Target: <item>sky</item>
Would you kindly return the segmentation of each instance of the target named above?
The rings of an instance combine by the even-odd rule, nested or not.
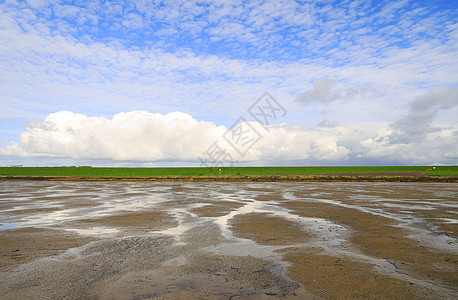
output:
[[[211,1],[112,1],[0,0],[0,166],[20,165],[29,166],[81,165],[104,166],[198,166],[389,165],[457,165],[458,159],[458,2],[449,0],[409,1],[294,1],[290,0],[264,1],[215,0]]]

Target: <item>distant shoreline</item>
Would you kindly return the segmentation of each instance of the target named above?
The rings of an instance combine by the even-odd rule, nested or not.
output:
[[[212,181],[235,182],[437,182],[454,183],[458,182],[458,176],[436,176],[426,175],[416,172],[406,172],[402,173],[364,173],[342,174],[318,174],[296,175],[241,175],[219,176],[160,176],[142,177],[136,176],[132,177],[126,176],[105,176],[97,177],[75,176],[26,176],[0,175],[0,181],[11,180],[26,180],[49,181]]]

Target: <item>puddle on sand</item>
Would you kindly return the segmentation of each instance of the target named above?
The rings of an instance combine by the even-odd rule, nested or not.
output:
[[[73,232],[85,236],[93,236],[102,237],[112,235],[117,233],[121,231],[115,228],[99,227],[91,227],[89,228],[71,228],[65,229],[66,231]]]
[[[21,227],[58,228],[57,235],[67,232],[99,239],[84,246],[21,266],[13,272],[3,272],[0,281],[0,298],[26,298],[37,295],[42,298],[81,297],[106,299],[151,297],[186,298],[212,297],[216,299],[240,298],[280,298],[314,299],[308,291],[327,298],[320,289],[356,289],[335,281],[327,281],[325,272],[303,269],[298,273],[290,273],[301,264],[301,253],[308,253],[330,264],[324,271],[330,272],[344,267],[337,260],[344,259],[364,267],[376,274],[391,278],[383,289],[393,290],[394,295],[405,282],[423,299],[449,298],[455,291],[453,274],[449,282],[426,277],[399,268],[403,263],[390,258],[384,259],[372,256],[348,239],[356,230],[330,216],[320,217],[308,216],[306,211],[297,212],[302,203],[318,202],[328,207],[338,206],[351,211],[356,218],[362,213],[385,218],[408,231],[406,238],[417,241],[445,259],[434,263],[436,273],[456,269],[456,240],[444,234],[438,235],[433,226],[417,226],[430,222],[421,215],[422,211],[441,210],[457,215],[458,207],[453,197],[457,195],[458,188],[454,185],[416,184],[332,183],[293,183],[131,182],[26,182],[19,186],[1,182],[0,205],[0,229],[11,231]],[[234,231],[234,222],[246,222],[251,214],[265,217],[275,223],[271,226],[295,226],[281,228],[287,235],[304,233],[304,237],[295,241],[290,237],[287,244],[280,244],[269,237],[269,233],[250,227],[251,238],[240,238],[242,232]],[[153,212],[170,215],[176,222],[165,227],[156,225],[155,215],[141,217],[144,226],[134,226],[125,220],[132,213]],[[200,215],[193,212],[197,207],[201,213],[210,204],[213,213]],[[108,222],[109,216],[122,216],[122,222]],[[353,270],[350,275],[365,281],[363,274]],[[455,225],[457,220],[443,217],[443,223]],[[38,208],[48,208],[57,210],[37,213]],[[12,214],[15,204],[19,204],[22,210]],[[84,221],[97,219],[96,226]],[[365,296],[373,295],[378,290],[369,290]],[[230,202],[237,203],[231,211]],[[356,298],[364,296],[349,293]],[[344,268],[352,268],[348,262]],[[216,214],[219,207],[223,213]]]
[[[0,230],[14,229],[19,227],[19,224],[17,223],[5,223],[1,224],[0,222]]]

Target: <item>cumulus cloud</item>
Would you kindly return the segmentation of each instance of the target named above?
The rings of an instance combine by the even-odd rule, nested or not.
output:
[[[176,163],[198,165],[205,159],[209,164],[215,162],[208,153],[215,151],[211,148],[214,143],[230,157],[229,161],[250,164],[310,164],[365,164],[372,162],[379,164],[428,164],[435,163],[452,164],[458,162],[458,153],[455,149],[458,142],[458,126],[449,126],[425,133],[424,139],[407,143],[392,144],[389,139],[394,132],[391,123],[373,123],[337,125],[326,121],[319,127],[301,127],[284,124],[268,126],[268,131],[262,124],[255,122],[241,123],[247,128],[252,128],[260,137],[241,155],[231,143],[225,137],[236,135],[236,129],[231,130],[225,126],[205,121],[198,121],[189,114],[178,112],[163,114],[140,111],[122,112],[114,115],[110,118],[100,117],[92,117],[67,111],[61,111],[48,115],[44,120],[28,122],[26,129],[21,135],[19,141],[10,143],[0,149],[0,156],[14,158],[19,162],[23,158],[66,158],[83,163],[94,159],[115,162],[162,163],[171,162]],[[436,104],[427,107],[443,107]]]
[[[29,123],[25,132],[21,134],[19,142],[10,145],[0,151],[4,155],[63,157],[98,159],[129,160],[179,160],[194,159],[196,155],[201,153],[201,146],[216,138],[225,129],[208,122],[199,122],[187,114],[175,112],[164,115],[158,114],[153,114],[143,111],[136,111],[116,114],[110,119],[99,117],[89,117],[68,111],[62,111],[50,114],[44,120]]]
[[[419,141],[425,138],[427,134],[438,129],[430,125],[440,110],[444,110],[451,109],[458,106],[458,88],[453,87],[451,88],[439,88],[430,93],[417,98],[411,103],[409,113],[403,117],[391,126],[393,131],[389,137],[389,142],[394,144],[401,143],[405,144]]]
[[[337,83],[336,80],[329,78],[324,78],[315,81],[312,88],[304,92],[297,95],[295,100],[304,103],[317,102],[321,103],[326,104],[339,100],[351,100],[359,98],[364,98],[370,96],[379,96],[383,94],[383,90],[372,85],[367,84],[356,87],[346,87],[342,85]]]
[[[453,115],[454,108],[458,107],[458,88],[452,87],[450,88],[439,88],[427,94],[416,98],[411,102],[409,111],[397,121],[387,125],[377,134],[360,142],[360,152],[357,157],[371,158],[381,160],[393,160],[401,163],[426,164],[440,163],[447,164],[456,164],[458,161],[458,153],[455,146],[458,145],[458,130],[456,120],[454,124],[446,121],[445,125],[436,119],[439,112],[450,110]]]
[[[458,130],[456,128],[451,130],[443,129],[425,135],[424,139],[411,143],[400,143],[396,144],[390,143],[386,135],[377,136],[361,141],[359,149],[360,153],[356,156],[361,159],[366,158],[372,159],[375,161],[382,161],[403,164],[409,164],[416,165],[423,164],[427,165],[432,164],[454,164],[458,163],[458,152],[455,150],[458,143]],[[390,131],[388,126],[385,131]]]
[[[242,156],[222,137],[229,130],[224,126],[218,126],[211,122],[198,121],[188,114],[180,112],[169,113],[165,115],[143,111],[135,111],[115,114],[111,119],[100,117],[90,117],[68,111],[60,111],[49,115],[42,121],[28,122],[26,131],[20,135],[20,140],[0,149],[0,155],[31,157],[65,157],[79,159],[106,159],[118,161],[199,161],[214,142],[231,154],[234,161],[266,161],[273,160],[314,159],[341,160],[348,156],[348,149],[338,145],[336,135],[326,135],[322,130],[294,128],[286,125],[270,126],[268,133],[261,123],[249,122],[251,127],[259,133],[260,139]]]

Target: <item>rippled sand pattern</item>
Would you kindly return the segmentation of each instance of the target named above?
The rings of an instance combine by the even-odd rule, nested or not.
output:
[[[300,299],[457,299],[458,283],[458,196],[458,185],[450,183],[313,183],[145,182],[76,182],[2,181],[0,187],[0,299]]]

